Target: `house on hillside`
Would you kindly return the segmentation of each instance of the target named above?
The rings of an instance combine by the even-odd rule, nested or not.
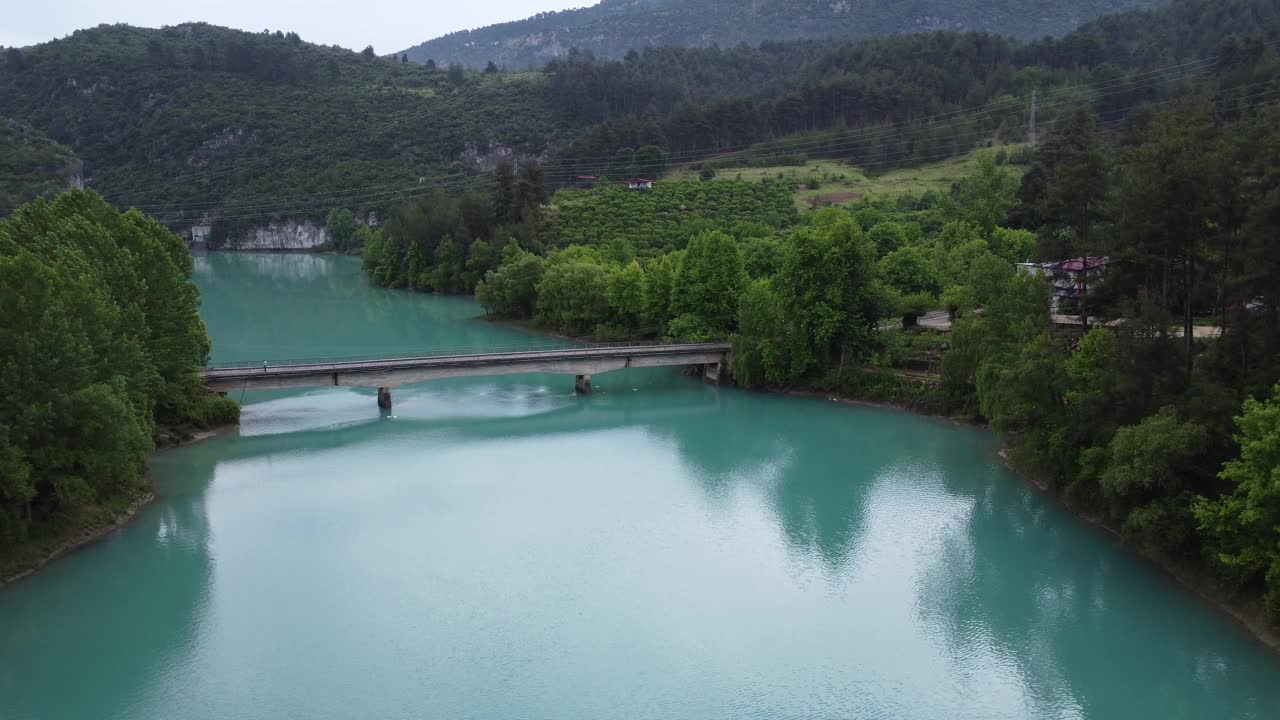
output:
[[[653,179],[634,178],[627,180],[627,190],[651,190],[653,186]]]
[[[580,176],[575,176],[574,181],[579,188],[588,189],[595,186],[599,178],[597,176],[585,175],[578,175]]]
[[[1017,264],[1019,271],[1028,274],[1047,277],[1053,288],[1050,310],[1051,314],[1057,315],[1063,302],[1078,307],[1078,302],[1088,287],[1093,287],[1103,279],[1106,268],[1110,261],[1109,257],[1100,257],[1086,256],[1051,262],[1038,263],[1026,262]]]

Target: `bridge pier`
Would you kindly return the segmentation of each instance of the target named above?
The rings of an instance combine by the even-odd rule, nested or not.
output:
[[[392,408],[391,392],[389,387],[378,387],[377,398],[377,404],[380,409],[389,410]]]
[[[703,373],[704,381],[710,384],[717,385],[727,384],[729,381],[728,354],[721,356],[719,362],[703,364]]]
[[[714,385],[720,385],[722,382],[722,363],[707,363],[703,365],[703,376],[704,382]]]
[[[591,376],[588,374],[578,374],[575,379],[575,389],[576,393],[586,395],[592,394]]]

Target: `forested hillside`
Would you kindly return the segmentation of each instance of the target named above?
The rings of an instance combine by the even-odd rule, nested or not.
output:
[[[198,24],[154,30],[108,25],[31,48],[7,50],[0,66],[0,105],[14,118],[68,147],[83,160],[85,181],[118,207],[138,206],[179,230],[195,223],[212,227],[212,240],[282,217],[322,219],[334,207],[386,215],[399,200],[486,187],[497,160],[540,158],[548,187],[575,182],[576,175],[652,174],[669,165],[773,165],[823,156],[871,167],[928,162],[994,143],[1024,141],[1032,92],[1040,92],[1039,124],[1048,130],[1065,110],[1085,101],[1111,124],[1141,104],[1175,96],[1211,67],[1225,37],[1258,32],[1254,47],[1237,41],[1230,52],[1247,55],[1278,36],[1280,0],[1177,0],[1155,11],[1106,17],[1066,37],[1025,43],[984,34],[935,33],[885,38],[769,42],[758,47],[653,49],[618,60],[600,60],[579,52],[527,73],[478,72],[430,67],[307,43],[291,33],[247,33]]]
[[[472,73],[436,71],[375,56],[306,43],[292,33],[245,33],[197,23],[156,30],[106,25],[35,47],[8,50],[0,71],[0,108],[70,147],[85,161],[86,182],[119,206],[141,205],[159,215],[194,208],[186,203],[215,201],[220,205],[240,204],[243,217],[264,197],[305,211],[327,192],[378,185],[382,195],[366,193],[377,200],[392,194],[386,190],[406,187],[458,160],[469,145],[486,152],[490,143],[540,150],[560,124],[537,75],[496,77]]]
[[[662,46],[697,47],[714,45],[729,46],[811,37],[857,37],[933,31],[978,31],[1025,39],[1065,34],[1087,20],[1115,11],[1158,5],[1161,0],[1065,0],[1061,2],[1000,0],[777,0],[603,0],[594,6],[560,12],[540,13],[528,19],[454,33],[428,41],[405,51],[416,62],[457,63],[479,68],[490,62],[516,69],[540,65],[575,48],[604,57],[620,58],[631,50]]]
[[[81,179],[81,163],[71,150],[29,127],[0,116],[0,208],[16,207],[37,197],[51,195],[78,185]]]

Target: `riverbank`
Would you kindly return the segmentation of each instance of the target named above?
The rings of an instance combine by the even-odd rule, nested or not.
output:
[[[1000,456],[1006,468],[1085,524],[1107,533],[1121,543],[1123,547],[1157,568],[1175,583],[1198,597],[1203,602],[1227,615],[1242,629],[1271,650],[1280,654],[1280,630],[1269,621],[1260,598],[1232,596],[1204,567],[1193,567],[1175,559],[1128,541],[1119,529],[1097,514],[1076,506],[1050,486],[1044,479],[1016,466],[1006,449],[1001,449]],[[914,403],[881,399],[869,400],[816,389],[793,389],[771,388],[765,390],[800,397],[821,398],[844,404],[895,410],[990,430],[987,424],[977,419],[921,409]]]
[[[1205,567],[1196,567],[1128,541],[1120,530],[1101,516],[1077,506],[1052,488],[1047,481],[1018,466],[1003,449],[1000,454],[1005,466],[1014,474],[1052,500],[1078,520],[1109,534],[1121,543],[1124,547],[1154,566],[1179,586],[1195,595],[1207,604],[1230,617],[1238,626],[1274,652],[1280,653],[1280,630],[1269,621],[1260,597],[1242,597],[1228,593]]]
[[[130,522],[157,497],[150,489],[149,474],[143,474],[143,485],[134,492],[102,504],[82,508],[73,516],[64,518],[57,526],[43,528],[40,534],[5,550],[5,556],[0,559],[0,591],[19,581],[32,575],[53,562],[81,548],[101,540]],[[238,425],[230,424],[206,430],[191,431],[179,428],[163,428],[157,430],[155,452],[196,443],[219,436],[235,429]]]

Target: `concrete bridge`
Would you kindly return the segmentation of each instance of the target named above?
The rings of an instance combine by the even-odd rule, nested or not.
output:
[[[444,378],[530,373],[574,374],[577,393],[591,393],[591,375],[634,367],[681,366],[699,365],[706,381],[718,384],[727,378],[730,346],[726,341],[705,343],[599,346],[544,350],[464,354],[422,355],[374,359],[319,361],[290,361],[280,364],[246,362],[210,365],[204,372],[205,385],[211,390],[219,392],[325,386],[377,387],[379,407],[391,408],[391,387]]]

